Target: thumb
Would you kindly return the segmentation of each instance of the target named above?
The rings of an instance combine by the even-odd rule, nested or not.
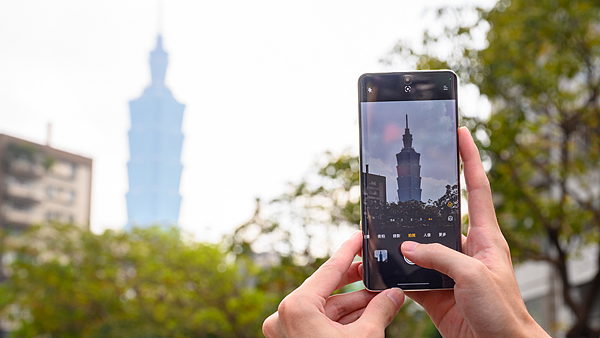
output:
[[[404,302],[405,296],[403,291],[398,288],[392,288],[384,291],[380,293],[370,301],[361,317],[354,323],[359,329],[376,330],[379,332],[373,332],[373,335],[384,332],[385,328],[389,325],[396,315]]]
[[[411,261],[421,267],[436,270],[447,275],[453,279],[458,283],[465,275],[465,270],[469,268],[477,268],[484,265],[480,261],[443,245],[438,243],[426,244],[422,244],[410,241],[402,242],[401,250],[403,255]]]

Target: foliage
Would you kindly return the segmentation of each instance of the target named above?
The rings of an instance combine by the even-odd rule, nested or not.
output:
[[[450,68],[458,73],[465,84],[474,86],[491,102],[490,117],[466,119],[466,124],[474,130],[483,159],[492,165],[489,174],[498,218],[511,247],[511,252],[516,260],[539,260],[548,262],[555,267],[564,288],[563,299],[576,318],[567,337],[600,337],[600,328],[592,328],[590,321],[594,301],[600,298],[600,268],[581,297],[575,297],[574,286],[567,272],[567,260],[586,246],[599,243],[600,233],[600,64],[600,8],[595,1],[549,0],[537,1],[503,0],[490,10],[479,8],[445,8],[438,10],[438,19],[449,24],[441,31],[430,30],[424,34],[422,46],[412,48],[402,43],[398,44],[391,59],[398,57],[421,69]]]
[[[54,157],[47,155],[44,158],[43,165],[45,169],[47,171],[51,169],[56,162],[56,160]]]
[[[23,160],[29,162],[34,163],[38,160],[39,154],[39,150],[33,146],[29,144],[23,143],[9,143],[6,148],[5,153],[2,159],[2,163],[5,168],[9,167],[10,163],[16,160]]]
[[[157,228],[139,229],[128,232],[107,231],[100,236],[74,226],[54,224],[41,227],[34,227],[17,236],[4,237],[4,253],[6,281],[0,285],[0,312],[12,325],[12,336],[23,337],[261,337],[262,318],[276,309],[278,297],[270,291],[254,287],[260,271],[251,261],[240,260],[235,264],[227,261],[226,256],[214,245],[196,243],[182,239],[182,234],[174,229],[164,231]]]

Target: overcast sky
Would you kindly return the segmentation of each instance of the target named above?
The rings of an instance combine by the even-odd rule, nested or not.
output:
[[[346,1],[304,0],[211,1],[165,0],[163,6],[162,32],[169,61],[166,82],[177,100],[185,104],[183,131],[185,135],[182,158],[184,167],[180,190],[183,198],[180,215],[180,227],[196,234],[198,239],[214,241],[252,216],[255,197],[272,198],[284,191],[286,182],[298,180],[309,168],[317,155],[326,150],[338,152],[348,148],[357,154],[358,140],[356,82],[361,73],[396,70],[377,62],[401,39],[418,43],[423,26],[433,24],[431,15],[423,15],[425,10],[447,5],[447,1]],[[20,0],[0,2],[0,132],[41,143],[46,143],[46,123],[53,123],[51,146],[94,159],[91,226],[94,231],[110,228],[120,228],[127,222],[125,196],[128,189],[126,164],[129,159],[127,133],[130,127],[128,101],[139,97],[150,81],[149,53],[155,47],[157,31],[157,1]]]

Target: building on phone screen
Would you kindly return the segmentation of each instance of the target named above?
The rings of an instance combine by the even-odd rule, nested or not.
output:
[[[421,195],[422,191],[421,187],[420,164],[420,153],[416,152],[412,145],[413,138],[408,126],[408,115],[406,115],[406,124],[405,133],[403,136],[403,147],[400,153],[396,153],[397,165],[396,167],[398,176],[397,180],[398,188],[397,192],[399,201],[404,202],[411,200],[421,201]]]
[[[140,98],[130,101],[131,128],[129,134],[130,159],[127,165],[129,182],[129,190],[126,195],[128,222],[125,228],[129,229],[134,226],[148,226],[155,225],[168,226],[177,224],[181,200],[179,192],[180,179],[183,167],[180,161],[181,152],[184,135],[181,130],[183,114],[185,106],[177,101],[164,83],[168,59],[168,55],[162,47],[162,36],[158,34],[156,47],[151,53],[150,59],[151,77],[151,83],[144,91]]]
[[[366,165],[366,173],[364,173],[362,178],[365,185],[364,194],[365,201],[371,201],[376,200],[384,203],[387,201],[386,182],[386,177],[369,173],[369,167],[370,166]]]

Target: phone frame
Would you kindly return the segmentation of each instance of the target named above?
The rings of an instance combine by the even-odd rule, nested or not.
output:
[[[411,76],[418,76],[424,74],[449,75],[452,79],[452,97],[455,107],[455,123],[457,179],[458,191],[459,193],[457,210],[458,216],[458,220],[453,228],[456,241],[456,250],[462,252],[461,205],[462,203],[460,195],[461,190],[460,177],[460,164],[458,132],[459,121],[458,104],[458,76],[452,70],[415,70],[413,71],[392,72],[384,73],[366,73],[360,76],[358,82],[358,99],[359,137],[359,171],[360,193],[361,228],[363,235],[363,245],[362,249],[363,265],[363,283],[366,289],[373,291],[381,291],[393,287],[399,287],[395,285],[385,285],[385,288],[375,288],[371,283],[371,272],[369,268],[372,258],[369,253],[369,224],[367,220],[367,216],[366,203],[363,199],[365,191],[363,176],[363,141],[362,102],[383,102],[363,100],[366,94],[366,78],[374,76],[386,76],[403,78],[408,75]],[[419,287],[402,287],[403,290],[420,291],[453,289],[454,285],[454,281],[452,281],[452,286],[444,287],[425,288]],[[410,100],[396,100],[399,101],[425,101],[422,99],[412,99]]]

